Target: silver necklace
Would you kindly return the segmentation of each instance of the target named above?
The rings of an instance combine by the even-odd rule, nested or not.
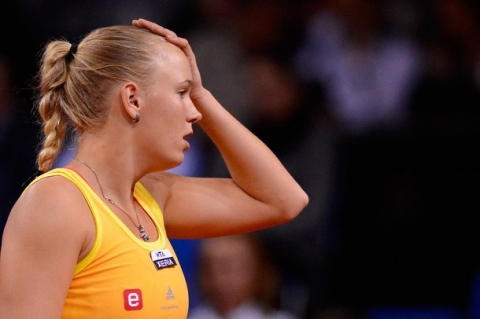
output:
[[[73,158],[84,165],[92,171],[100,188],[100,190],[102,195],[107,201],[115,206],[123,212],[131,221],[139,231],[140,232],[140,236],[145,242],[149,241],[150,237],[147,233],[146,234],[145,228],[140,222],[139,217],[134,203],[134,209],[137,220],[139,225],[137,226],[129,214],[118,205],[110,198],[104,195],[103,189],[101,185],[98,177],[94,169],[90,166],[78,158]]]

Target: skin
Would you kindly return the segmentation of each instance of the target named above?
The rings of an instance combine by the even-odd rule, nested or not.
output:
[[[146,28],[159,35],[166,37],[167,42],[159,40],[158,47],[168,54],[166,59],[160,57],[148,88],[132,82],[121,83],[112,87],[108,99],[112,111],[105,125],[99,130],[84,133],[79,143],[77,156],[96,170],[105,195],[113,199],[126,213],[104,201],[135,234],[139,231],[125,213],[134,216],[135,208],[152,241],[158,237],[154,224],[136,201],[132,201],[132,194],[135,183],[141,181],[153,195],[163,212],[169,238],[202,238],[251,231],[280,224],[295,218],[308,203],[308,197],[270,150],[225,110],[203,86],[193,53],[187,40],[156,24],[142,19],[132,21],[135,26]],[[95,239],[95,226],[89,208],[79,190],[69,181],[60,177],[52,177],[34,184],[20,197],[12,210],[4,232],[0,261],[0,313],[2,318],[60,318],[64,302],[76,263],[88,253]],[[193,124],[197,122],[221,151],[233,179],[181,177],[163,171],[181,164],[189,147],[187,139],[193,132]],[[75,159],[68,165],[81,173],[96,192],[102,194],[92,171]],[[138,123],[131,122],[137,113],[141,116]]]

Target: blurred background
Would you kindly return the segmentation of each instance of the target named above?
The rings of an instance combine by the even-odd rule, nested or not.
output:
[[[480,260],[479,219],[475,217],[480,211],[480,6],[477,0],[189,0],[85,0],[79,1],[17,0],[0,3],[0,222],[1,230],[13,204],[29,180],[36,176],[35,157],[39,134],[34,107],[34,87],[40,51],[48,40],[62,37],[74,43],[94,28],[115,24],[130,24],[132,19],[142,17],[166,26],[189,40],[196,54],[203,81],[226,108],[270,146],[310,196],[310,204],[298,218],[290,223],[256,233],[269,257],[268,270],[276,269],[267,300],[260,303],[298,318],[315,319],[480,318]],[[219,154],[198,128],[185,162],[173,171],[192,176],[228,176]],[[199,280],[199,265],[203,262],[201,242],[174,240],[190,289],[192,309],[216,303],[204,293]],[[65,151],[67,160],[74,152],[74,147]]]

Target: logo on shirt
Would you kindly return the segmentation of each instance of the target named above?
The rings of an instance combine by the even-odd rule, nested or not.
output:
[[[129,311],[133,311],[140,310],[143,308],[143,304],[142,293],[140,289],[126,289],[128,290],[124,290],[123,294],[124,302],[124,306],[125,310]]]
[[[174,300],[175,298],[175,296],[170,286],[169,286],[167,290],[166,297],[165,299],[168,300]]]
[[[163,249],[163,250],[152,251],[150,254],[153,262],[157,270],[158,270],[175,266],[177,264],[171,252],[167,249]]]

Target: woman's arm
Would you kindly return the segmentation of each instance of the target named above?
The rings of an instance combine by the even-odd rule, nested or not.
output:
[[[77,190],[73,190],[74,185],[61,177],[51,177],[34,184],[20,197],[11,212],[3,234],[2,247],[0,258],[0,318],[60,318],[65,301],[66,295],[71,282],[75,265],[81,253],[85,248],[86,229],[95,232],[93,220],[88,218],[88,207],[84,201],[78,201],[70,196],[72,190],[83,195]],[[62,190],[60,195],[58,189]]]
[[[146,28],[159,35],[166,36],[167,40],[183,50],[190,62],[192,73],[192,85],[189,96],[202,115],[202,119],[199,124],[217,147],[222,155],[230,173],[232,179],[200,178],[187,178],[164,173],[151,175],[142,180],[163,206],[166,225],[169,235],[173,237],[206,237],[255,230],[283,223],[296,217],[308,203],[308,196],[297,183],[270,149],[221,106],[211,93],[202,86],[201,79],[192,50],[187,40],[176,36],[173,32],[146,20],[134,20],[133,25]]]

